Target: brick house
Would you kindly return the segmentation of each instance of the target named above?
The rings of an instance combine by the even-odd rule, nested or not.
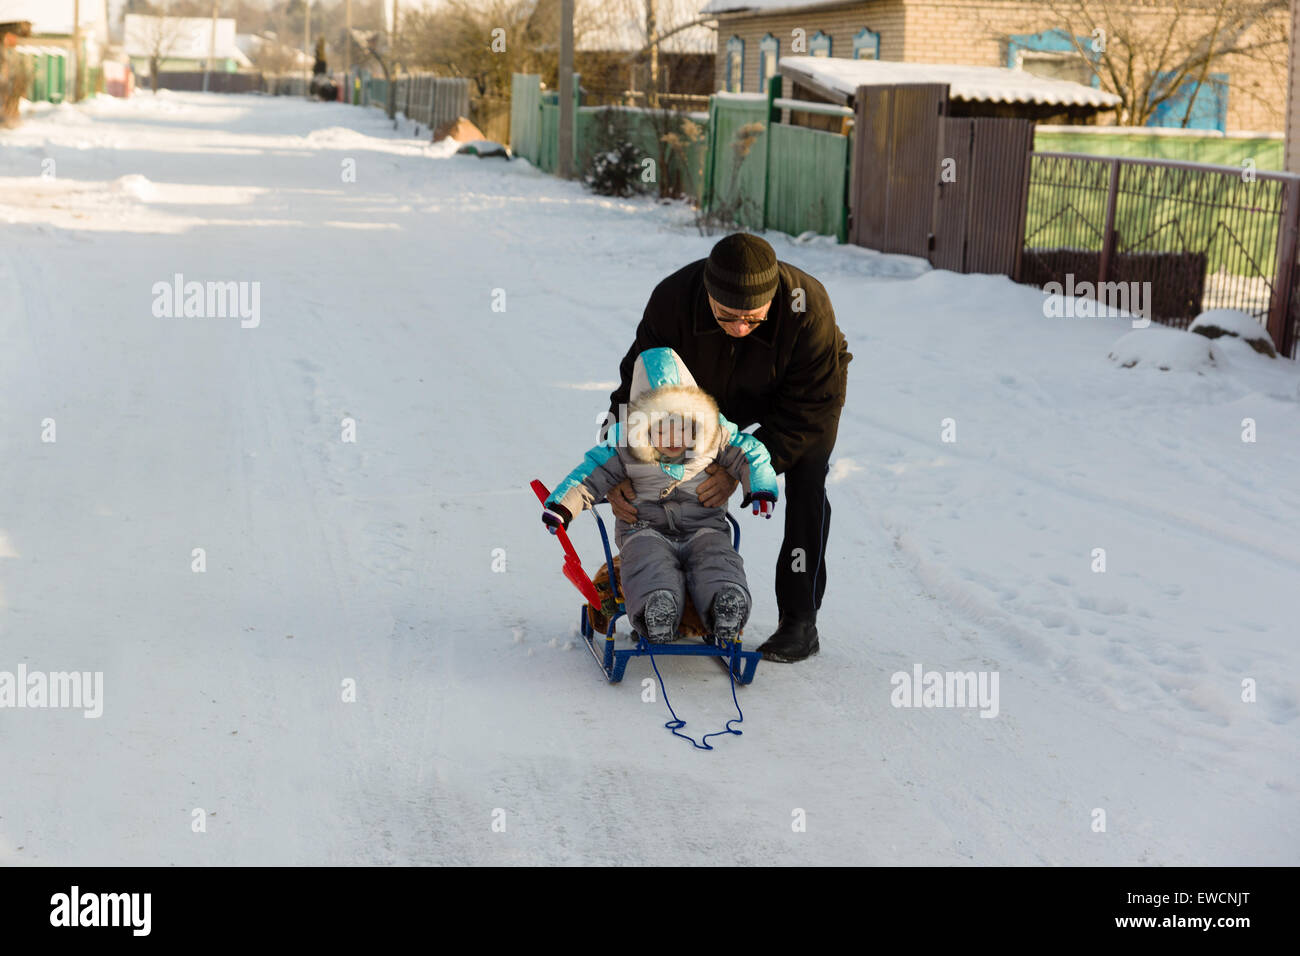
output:
[[[1079,55],[1064,27],[1043,3],[1027,0],[709,0],[702,10],[718,19],[715,87],[736,92],[759,92],[783,55],[804,55],[1008,67],[1043,76],[1099,85],[1088,64]],[[1221,131],[1270,131],[1284,128],[1287,78],[1285,51],[1274,57],[1225,56],[1218,60],[1204,85],[1188,84],[1157,110],[1149,125],[1180,126],[1187,115],[1189,128]],[[1282,10],[1270,29],[1289,32],[1290,15]],[[1159,12],[1149,12],[1154,36],[1167,27]],[[1189,29],[1196,29],[1195,17],[1188,17]]]

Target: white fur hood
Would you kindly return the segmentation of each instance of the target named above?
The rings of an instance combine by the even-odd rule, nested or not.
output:
[[[662,420],[676,416],[684,422],[693,422],[695,456],[707,459],[712,458],[720,433],[718,406],[713,398],[699,388],[689,369],[673,349],[662,347],[643,351],[636,360],[631,383],[627,423],[627,444],[629,453],[638,461],[653,462],[657,460],[655,451],[649,440],[652,429]]]

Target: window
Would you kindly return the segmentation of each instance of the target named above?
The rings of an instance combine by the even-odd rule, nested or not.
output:
[[[864,59],[879,60],[880,34],[865,27],[854,36],[852,55],[854,59]]]
[[[831,57],[832,42],[831,38],[819,29],[809,42],[809,52],[811,56],[818,57]]]
[[[1009,68],[1048,78],[1068,80],[1096,87],[1100,87],[1100,80],[1092,65],[1100,59],[1100,50],[1094,50],[1091,35],[1073,36],[1065,29],[1055,28],[1034,34],[1010,35],[1007,42],[1007,64]]]
[[[743,92],[744,55],[744,41],[734,34],[727,42],[725,68],[725,90],[729,92]]]
[[[1088,62],[1073,53],[1042,52],[1021,50],[1015,68],[1036,76],[1053,79],[1067,80],[1086,85],[1091,84],[1095,74]]]
[[[759,78],[761,91],[767,91],[767,81],[777,73],[777,63],[779,55],[779,43],[769,32],[760,42]]]
[[[1228,97],[1228,73],[1211,73],[1204,84],[1199,84],[1194,80],[1185,81],[1175,93],[1156,107],[1146,125],[1158,127],[1183,127],[1187,117],[1186,129],[1197,129],[1226,131],[1226,116]],[[1162,91],[1173,78],[1173,73],[1163,73],[1158,76],[1162,84],[1158,88]]]

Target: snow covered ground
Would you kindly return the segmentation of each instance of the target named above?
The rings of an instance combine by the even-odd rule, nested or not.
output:
[[[1300,854],[1296,580],[1300,567],[1300,373],[1229,338],[1212,342],[1216,361],[1165,370],[1108,359],[1127,320],[1045,318],[1042,293],[998,277],[962,277],[853,247],[770,236],[779,254],[824,280],[856,358],[829,491],[834,509],[821,655],[798,665],[761,664],[755,684],[740,691],[745,733],[698,752],[665,731],[663,701],[642,702],[645,662],[634,662],[623,685],[607,686],[574,633],[578,604],[526,482],[558,480],[587,448],[648,293],[659,278],[710,249],[683,207],[599,198],[516,163],[448,156],[366,110],[287,99],[173,94],[48,109],[0,138],[0,671],[103,671],[102,717],[71,709],[0,708],[0,863],[656,863],[1297,864]],[[898,708],[893,674],[922,671],[997,673],[997,716],[971,708]],[[257,320],[155,316],[155,299],[175,279],[258,283]],[[661,667],[688,732],[718,730],[732,713],[726,676],[706,662],[679,658]],[[743,548],[758,603],[749,634],[760,639],[776,625],[771,583],[781,524],[742,515]],[[587,517],[574,534],[591,565],[599,542]]]

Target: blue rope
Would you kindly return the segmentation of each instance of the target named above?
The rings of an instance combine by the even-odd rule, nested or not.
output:
[[[687,724],[676,715],[669,701],[662,676],[658,670],[652,646],[644,636],[638,635],[638,650],[647,653],[659,683],[664,701],[672,717],[664,726],[677,736],[687,740],[697,749],[710,750],[716,749],[707,743],[710,737],[730,734],[740,736],[744,733],[732,727],[732,723],[742,723],[744,718],[736,696],[735,681],[738,642],[731,642],[731,652],[728,662],[728,670],[733,700],[738,716],[728,720],[723,730],[704,735],[698,743],[691,736],[678,732]]]

